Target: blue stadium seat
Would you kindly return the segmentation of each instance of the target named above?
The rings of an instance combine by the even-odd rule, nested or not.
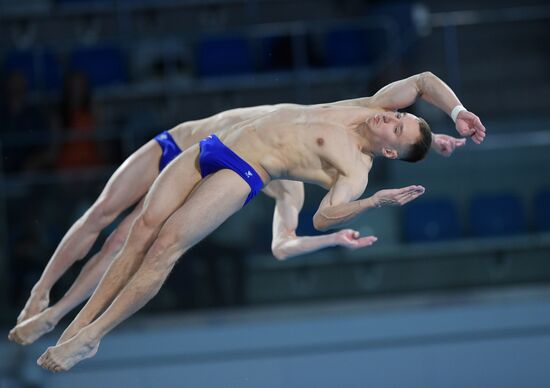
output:
[[[367,37],[367,30],[355,28],[353,29],[341,29],[330,31],[327,35],[325,41],[325,64],[330,67],[341,67],[367,65],[372,61],[372,56],[369,47]]]
[[[215,76],[245,74],[253,72],[253,63],[251,50],[247,41],[241,37],[223,36],[225,37],[214,37],[205,39],[198,44],[196,60],[197,60],[197,72],[199,76]]]
[[[524,233],[526,230],[525,216],[522,207],[520,198],[512,194],[497,194],[493,195],[480,195],[473,198],[471,202],[470,211],[470,223],[472,235],[476,237],[490,237],[505,236]]]
[[[260,44],[261,48],[260,55],[260,69],[263,70],[272,71],[291,70],[293,67],[292,44],[291,36],[270,36],[261,39]]]
[[[446,240],[456,238],[460,236],[460,228],[456,206],[454,202],[448,198],[437,198],[433,199],[418,200],[405,205],[403,209],[404,213],[404,237],[407,242],[428,242]]]
[[[535,227],[537,231],[550,231],[550,188],[541,190],[535,197],[534,200],[534,219]]]
[[[98,46],[94,47],[83,47],[75,49],[70,56],[69,66],[72,71],[79,71],[87,75],[90,81],[91,86],[96,87],[109,86],[123,83],[127,81],[127,75],[121,50],[115,47],[107,46]]]
[[[34,90],[38,89],[47,90],[57,90],[61,88],[62,81],[61,72],[58,60],[54,53],[44,48],[40,48],[33,51],[13,51],[7,54],[4,65],[4,69],[5,75],[14,71],[20,71],[27,79],[29,89]]]

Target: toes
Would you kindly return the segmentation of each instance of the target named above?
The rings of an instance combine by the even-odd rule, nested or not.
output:
[[[43,368],[47,369],[51,371],[55,371],[55,369],[58,365],[55,361],[51,353],[51,351],[52,347],[49,347],[45,353],[39,358],[39,362]]]
[[[44,363],[44,361],[45,355],[43,354],[37,359],[36,364],[42,367],[43,367]]]
[[[22,345],[27,345],[30,343],[29,340],[19,334],[19,330],[17,330],[17,326],[16,328],[12,329],[9,334],[8,336],[9,340],[19,344]]]
[[[43,362],[42,364],[43,368],[48,369],[50,369],[51,365],[51,359],[48,357],[46,357]]]
[[[46,369],[53,371],[56,364],[51,358],[48,358],[47,362],[45,364]]]
[[[56,373],[61,372],[67,370],[62,365],[54,361],[52,361],[52,362],[49,367],[49,368],[51,371]]]
[[[17,343],[20,344],[22,343],[22,339],[19,336],[17,330],[14,329],[11,334],[11,339],[12,341]]]
[[[49,347],[38,359],[36,363],[44,368],[46,368],[46,364],[48,363],[49,357]]]

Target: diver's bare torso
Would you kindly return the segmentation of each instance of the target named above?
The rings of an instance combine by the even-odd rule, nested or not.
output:
[[[238,123],[250,120],[272,112],[282,105],[264,105],[260,106],[233,109],[216,114],[207,118],[198,120],[185,122],[173,128],[169,131],[180,148],[184,150],[197,143],[212,133],[216,133],[223,129],[232,127]],[[284,104],[285,106],[291,104]]]
[[[270,179],[286,179],[303,181],[319,185],[326,188],[332,187],[338,175],[366,177],[372,165],[372,157],[361,150],[366,141],[359,133],[373,113],[371,109],[359,107],[338,106],[323,106],[305,107],[297,106],[295,107],[281,107],[254,119],[236,124],[232,127],[221,130],[218,135],[223,142],[255,168],[265,182]]]

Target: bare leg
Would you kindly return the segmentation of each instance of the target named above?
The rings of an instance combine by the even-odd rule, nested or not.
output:
[[[17,324],[44,310],[49,305],[49,292],[55,283],[75,261],[82,259],[88,252],[102,229],[112,222],[120,213],[138,201],[147,191],[158,174],[158,162],[162,151],[154,139],[142,147],[128,158],[117,170],[110,179],[102,193],[92,206],[69,230],[60,243],[47,265],[41,277],[32,290],[28,301],[17,319]]]
[[[38,364],[53,371],[67,370],[83,359],[91,357],[97,352],[100,339],[121,322],[126,319],[146,304],[158,291],[179,257],[186,251],[209,234],[228,218],[242,207],[250,188],[240,176],[229,170],[221,170],[203,181],[185,203],[166,221],[154,243],[148,251],[139,269],[102,315],[91,324],[79,331],[77,335],[62,344],[50,348],[38,359]]]
[[[72,337],[83,327],[87,325],[108,306],[134,273],[139,267],[145,254],[156,237],[164,222],[174,211],[178,209],[201,178],[200,173],[196,167],[196,160],[198,156],[198,146],[193,146],[179,156],[168,166],[154,183],[145,199],[144,208],[131,227],[129,236],[124,246],[107,271],[90,299],[60,337],[58,343],[62,343]]]
[[[142,210],[143,204],[143,199],[130,214],[126,216],[117,228],[109,237],[104,244],[99,252],[90,259],[83,268],[71,287],[61,299],[54,305],[20,323],[13,329],[9,332],[9,339],[22,345],[27,345],[32,343],[45,334],[51,331],[66,314],[81,303],[90,296],[118,252],[122,247],[127,237],[131,224]]]

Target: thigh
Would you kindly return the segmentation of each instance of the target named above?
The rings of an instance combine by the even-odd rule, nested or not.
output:
[[[119,168],[115,172],[109,180],[99,198],[107,203],[106,207],[109,209],[116,209],[121,211],[135,203],[147,192],[159,174],[159,162],[162,155],[162,150],[156,141],[151,140],[127,158]]]
[[[170,255],[174,258],[189,249],[213,231],[234,213],[241,209],[250,191],[250,186],[237,174],[230,170],[224,169],[204,179],[183,205],[165,222],[157,238],[160,245],[166,247],[170,247],[176,256]]]
[[[195,187],[201,180],[201,176],[198,164],[199,149],[198,145],[194,145],[181,154],[168,165],[154,182],[145,198],[141,217],[147,224],[160,226],[174,211],[180,207]]]

